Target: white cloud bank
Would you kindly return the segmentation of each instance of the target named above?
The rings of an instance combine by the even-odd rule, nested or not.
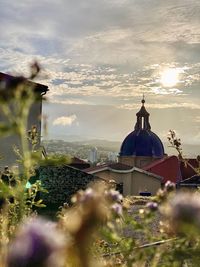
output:
[[[56,118],[53,122],[54,127],[55,125],[68,126],[72,125],[77,119],[77,116],[74,114],[70,116],[63,116]]]

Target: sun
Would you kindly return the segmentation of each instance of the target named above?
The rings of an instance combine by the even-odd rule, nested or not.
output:
[[[160,80],[161,84],[165,87],[172,87],[176,85],[179,81],[179,77],[180,71],[178,69],[174,68],[169,68],[165,70],[161,73],[161,77]]]

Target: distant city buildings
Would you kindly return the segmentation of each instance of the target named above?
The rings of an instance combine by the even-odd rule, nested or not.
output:
[[[93,164],[97,162],[97,151],[98,151],[96,147],[92,148],[89,152],[88,159],[89,162]]]
[[[111,162],[117,162],[118,157],[118,153],[116,152],[108,152],[108,161]]]

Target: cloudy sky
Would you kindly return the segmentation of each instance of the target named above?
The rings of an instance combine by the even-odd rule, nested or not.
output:
[[[30,63],[37,59],[43,69],[43,73],[39,81],[49,86],[48,102],[44,104],[43,113],[48,119],[48,138],[65,138],[69,135],[77,135],[83,138],[98,138],[112,140],[121,140],[133,129],[135,122],[135,114],[141,106],[142,93],[145,93],[146,107],[150,114],[152,130],[158,134],[164,142],[169,129],[174,129],[185,143],[190,143],[200,145],[200,0],[194,0],[72,0],[42,0],[38,1],[28,0],[15,1],[11,0],[0,0],[0,71],[15,74],[28,73]],[[168,73],[168,69],[172,70],[172,75],[163,77],[163,73]]]

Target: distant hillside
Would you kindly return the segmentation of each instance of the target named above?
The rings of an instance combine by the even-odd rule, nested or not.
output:
[[[108,156],[110,152],[118,153],[119,149],[120,143],[116,142],[112,142],[104,140],[91,140],[75,142],[68,142],[61,140],[44,140],[43,139],[42,144],[45,148],[47,154],[67,154],[71,156],[75,156],[80,158],[83,159],[87,159],[90,151],[92,148],[96,147],[98,152],[97,151],[98,161],[100,162],[104,162],[108,160]]]
[[[90,140],[81,140],[83,141],[77,140],[78,141],[69,142],[61,140],[43,140],[42,143],[46,149],[48,154],[49,153],[56,153],[69,154],[73,156],[77,156],[83,158],[87,158],[89,152],[91,148],[96,147],[101,158],[102,157],[107,157],[107,156],[109,152],[113,152],[118,153],[120,150],[121,142],[105,140],[93,139]],[[200,155],[200,146],[196,145],[183,144],[183,154],[185,157],[189,157],[196,158],[197,155]],[[164,143],[165,151],[168,155],[176,155],[177,153],[175,149],[170,147],[168,143]]]
[[[99,148],[103,148],[107,150],[110,150],[114,152],[119,152],[119,151],[121,144],[120,142],[114,141],[103,140],[95,139],[94,139],[92,140],[83,141],[79,142],[75,142],[78,144],[86,145],[95,147]]]

